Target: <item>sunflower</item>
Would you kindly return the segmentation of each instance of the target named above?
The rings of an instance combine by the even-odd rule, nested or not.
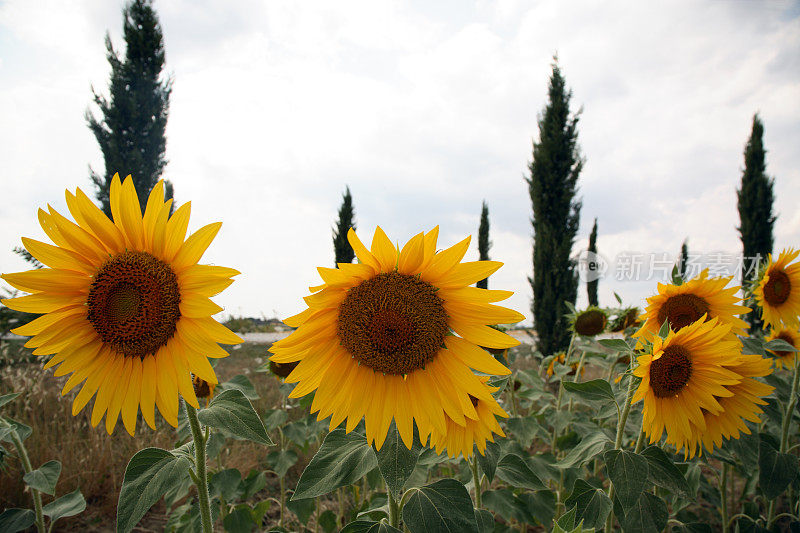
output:
[[[562,351],[554,355],[550,361],[546,370],[546,376],[551,377],[555,372],[555,365],[559,364],[563,365],[565,363],[565,359],[566,353]]]
[[[194,376],[192,381],[193,389],[197,398],[200,399],[205,399],[206,407],[213,396],[217,384],[207,382],[198,376]]]
[[[648,305],[644,314],[640,317],[644,322],[640,329],[631,336],[652,342],[664,321],[668,321],[671,329],[676,331],[695,322],[705,316],[706,321],[717,317],[719,324],[731,324],[730,332],[734,335],[745,335],[748,324],[736,315],[750,312],[750,308],[738,304],[742,299],[735,296],[739,286],[725,288],[733,277],[708,278],[708,270],[703,270],[697,277],[681,285],[658,283],[658,294],[648,298]]]
[[[773,329],[771,333],[765,340],[768,341],[779,339],[783,340],[794,347],[800,349],[800,331],[793,329],[783,328],[785,329]],[[788,351],[777,351],[769,350],[777,357],[773,360],[776,367],[780,369],[784,366],[787,368],[794,368],[796,359],[796,352]]]
[[[269,369],[274,376],[281,378],[285,378],[289,376],[293,370],[297,367],[298,363],[297,362],[285,363],[278,363],[274,361],[269,361]]]
[[[632,372],[642,380],[632,399],[632,403],[643,401],[643,426],[652,443],[658,442],[666,431],[666,442],[674,445],[678,451],[683,449],[686,455],[694,456],[701,443],[710,452],[715,444],[719,447],[722,438],[738,438],[740,431],[749,432],[742,419],[756,421],[761,410],[756,404],[766,403],[760,399],[774,389],[751,378],[770,373],[770,361],[759,356],[742,355],[740,342],[730,335],[731,323],[723,324],[717,317],[707,320],[702,318],[676,331],[672,330],[664,340],[655,335],[651,353],[646,353],[638,357],[638,367]]]
[[[59,365],[54,376],[72,374],[63,387],[62,395],[83,383],[71,409],[75,416],[95,397],[91,418],[93,427],[105,416],[105,429],[112,434],[120,413],[126,430],[133,436],[140,407],[145,423],[155,429],[154,405],[170,425],[177,426],[178,400],[181,395],[190,406],[199,407],[192,384],[192,373],[213,385],[218,381],[207,357],[217,358],[229,355],[216,343],[237,344],[242,340],[210,316],[223,310],[209,299],[232,283],[231,277],[240,273],[232,268],[196,264],[219,230],[221,223],[208,224],[185,239],[191,203],[184,204],[170,216],[171,200],[164,201],[164,185],[160,181],[150,193],[144,216],[130,175],[123,184],[116,174],[109,189],[113,222],[106,217],[79,188],[74,195],[67,189],[66,202],[75,222],[69,220],[50,207],[38,213],[42,228],[55,245],[23,237],[22,242],[32,256],[50,268],[1,275],[8,284],[32,294],[2,301],[8,308],[43,315],[12,332],[32,337],[25,346],[35,348],[34,355],[53,355],[44,369]]]
[[[446,421],[446,430],[443,434],[434,429],[430,435],[430,447],[435,449],[440,455],[445,449],[449,457],[455,458],[460,452],[466,460],[470,458],[476,445],[479,453],[485,456],[486,441],[494,442],[493,434],[506,437],[495,416],[508,418],[508,414],[499,406],[496,400],[492,397],[490,401],[479,399],[470,395],[469,398],[478,415],[478,419],[465,418],[466,424],[462,426],[455,423],[447,416]],[[487,386],[488,376],[483,376],[479,378],[490,394],[498,390],[498,387]],[[427,436],[422,436],[421,440],[425,441]]]
[[[472,370],[488,374],[510,374],[509,370],[479,346],[506,348],[518,345],[519,341],[487,324],[514,323],[524,319],[523,315],[492,303],[508,298],[513,292],[481,289],[469,286],[495,272],[503,263],[491,261],[460,262],[469,248],[469,238],[437,254],[438,227],[415,236],[400,251],[378,226],[369,250],[350,229],[347,236],[360,262],[356,264],[339,263],[339,268],[317,268],[324,283],[311,289],[312,294],[304,299],[309,308],[284,322],[296,329],[290,336],[271,345],[272,361],[280,363],[300,362],[285,381],[298,384],[289,396],[297,398],[316,390],[311,410],[320,420],[330,416],[331,430],[347,419],[346,432],[350,432],[364,417],[368,441],[380,450],[393,418],[407,448],[413,444],[413,422],[422,434],[447,434],[447,419],[464,428],[468,421],[481,419],[469,396],[491,403],[491,394]]]
[[[578,313],[574,317],[572,323],[572,327],[575,333],[582,336],[592,337],[602,333],[605,329],[607,322],[607,316],[605,312],[599,308],[592,306],[587,309]]]
[[[783,325],[789,328],[797,329],[800,324],[800,261],[790,264],[799,256],[800,250],[784,249],[774,262],[771,254],[764,274],[754,291],[757,301],[761,308],[764,321],[774,328],[779,328]]]

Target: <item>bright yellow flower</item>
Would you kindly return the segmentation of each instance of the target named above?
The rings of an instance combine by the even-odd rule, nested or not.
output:
[[[756,404],[766,404],[761,398],[767,395],[774,389],[751,378],[770,374],[770,361],[759,356],[742,355],[740,341],[730,335],[731,324],[722,324],[717,317],[706,321],[698,320],[676,331],[671,331],[665,339],[655,336],[651,352],[638,357],[638,367],[632,372],[642,380],[632,399],[632,403],[643,401],[643,426],[652,443],[658,442],[666,431],[666,441],[693,458],[701,444],[711,453],[714,444],[720,446],[722,438],[738,438],[740,432],[749,432],[742,419],[758,421],[758,413],[762,412]]]
[[[742,299],[736,296],[739,286],[725,288],[733,277],[708,278],[708,270],[703,270],[697,277],[680,285],[658,283],[658,294],[648,298],[648,305],[644,314],[639,318],[645,321],[642,327],[632,336],[644,341],[653,341],[664,321],[668,320],[672,330],[678,330],[693,323],[704,316],[709,320],[717,317],[719,324],[731,324],[731,334],[745,335],[748,324],[736,315],[750,312],[750,308],[738,304]]]
[[[774,262],[772,255],[769,256],[769,262],[765,272],[754,292],[756,299],[762,310],[763,320],[773,328],[786,327],[796,329],[800,326],[800,261],[792,263],[800,254],[800,250],[787,249],[782,252]]]
[[[316,390],[311,412],[319,411],[318,420],[331,416],[330,427],[335,428],[347,418],[346,431],[350,432],[364,418],[368,440],[380,449],[393,419],[405,444],[411,448],[415,421],[421,434],[447,433],[447,419],[464,428],[468,419],[479,420],[480,416],[470,400],[470,395],[488,403],[494,400],[473,370],[489,374],[510,374],[509,370],[478,346],[506,348],[520,344],[516,339],[487,325],[517,322],[525,318],[517,312],[491,303],[507,299],[512,292],[480,289],[470,286],[496,271],[503,264],[495,261],[460,262],[468,250],[469,238],[437,254],[438,227],[425,234],[419,233],[399,250],[379,227],[368,250],[351,229],[347,236],[360,262],[356,264],[339,264],[339,268],[317,268],[324,284],[310,288],[313,294],[304,298],[309,308],[284,322],[297,329],[288,337],[271,345],[272,361],[280,363],[300,362],[285,381],[298,384],[289,397],[300,397]]]
[[[771,333],[765,340],[770,341],[775,339],[779,339],[783,340],[794,347],[800,349],[800,331],[793,329],[783,328],[785,329],[773,329]],[[774,351],[770,350],[776,357],[773,361],[775,366],[780,369],[784,366],[789,369],[794,368],[796,361],[796,354],[799,352],[785,351]]]
[[[478,414],[478,419],[465,418],[466,424],[462,426],[457,424],[447,417],[445,434],[440,433],[434,428],[430,435],[430,447],[435,448],[437,453],[447,452],[448,456],[454,458],[460,453],[468,460],[473,454],[475,444],[480,454],[485,456],[486,441],[494,442],[493,433],[505,438],[505,435],[498,422],[496,416],[508,418],[508,414],[503,410],[493,398],[489,401],[483,400],[470,395],[469,399]],[[485,385],[489,393],[496,392],[498,388]],[[488,377],[484,376],[479,378],[484,385],[488,381]],[[426,440],[426,436],[421,436],[422,442]]]
[[[229,355],[217,343],[236,344],[242,340],[210,316],[223,310],[209,299],[227,287],[239,272],[230,268],[197,264],[222,224],[208,224],[185,239],[191,207],[187,202],[169,216],[172,199],[164,201],[164,186],[160,181],[151,193],[143,216],[131,177],[122,184],[115,174],[110,191],[113,222],[106,217],[79,188],[74,195],[66,190],[66,201],[74,223],[51,208],[39,211],[40,224],[54,245],[23,237],[23,244],[34,257],[49,268],[1,275],[6,282],[30,295],[4,300],[3,304],[20,311],[44,315],[12,331],[31,338],[25,346],[35,348],[34,355],[54,355],[44,368],[56,366],[55,376],[73,373],[64,386],[62,395],[84,382],[72,405],[74,416],[95,396],[91,422],[95,427],[105,414],[107,432],[112,432],[120,415],[128,432],[134,434],[139,407],[148,426],[155,428],[154,405],[168,422],[176,427],[179,395],[195,407],[199,407],[192,385],[192,373],[213,384],[218,382],[207,357],[220,358]]]

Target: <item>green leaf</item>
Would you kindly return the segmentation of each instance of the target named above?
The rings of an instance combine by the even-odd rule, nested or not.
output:
[[[332,510],[328,509],[321,514],[319,518],[319,523],[323,530],[327,533],[333,532],[337,528],[338,524],[337,525],[338,520],[336,514]]]
[[[474,509],[475,517],[478,528],[479,533],[491,533],[494,529],[494,518],[490,511],[483,509],[478,509]]]
[[[625,515],[621,520],[623,531],[626,533],[659,533],[666,527],[669,515],[667,507],[664,501],[660,498],[648,492],[643,492],[634,506]]]
[[[710,525],[704,523],[696,522],[676,524],[672,525],[672,531],[676,533],[680,532],[683,533],[713,533],[713,530]]]
[[[750,337],[739,337],[742,344],[742,355],[766,355],[763,340],[758,338],[749,336]]]
[[[608,450],[603,455],[609,477],[614,484],[616,496],[626,513],[636,504],[647,483],[649,472],[648,462],[646,458],[626,450]]]
[[[242,479],[240,471],[232,468],[220,471],[212,475],[209,482],[209,493],[211,498],[219,497],[227,502],[231,502],[235,498]]]
[[[600,339],[596,341],[604,347],[618,352],[630,352],[631,348],[628,344],[624,339],[614,338],[609,339]]]
[[[214,394],[218,394],[227,390],[238,390],[242,392],[244,396],[250,400],[257,400],[259,397],[253,384],[245,375],[240,374],[225,382],[218,384]]]
[[[547,488],[538,477],[525,462],[522,458],[514,454],[507,454],[501,459],[497,465],[496,473],[497,477],[515,487],[533,490],[539,490]]]
[[[234,438],[250,440],[265,445],[270,446],[274,444],[269,437],[263,423],[258,416],[251,403],[239,389],[233,389],[224,391],[212,399],[207,408],[198,411],[197,416],[199,421],[205,425],[229,432]]]
[[[285,476],[289,469],[297,463],[298,459],[297,453],[292,450],[281,450],[269,453],[266,459],[268,464],[279,478],[281,478]]]
[[[169,490],[178,486],[188,475],[190,463],[186,457],[174,455],[168,451],[157,448],[145,448],[134,455],[127,465],[120,493],[117,510],[117,531],[131,531],[148,510]]]
[[[374,449],[378,466],[387,486],[396,497],[400,498],[404,484],[413,472],[422,449],[415,426],[412,448],[408,449],[402,439],[393,421],[380,451]]]
[[[788,352],[796,352],[799,350],[784,340],[779,338],[777,338],[765,343],[764,348],[775,351]],[[0,398],[0,402],[2,402],[2,398]]]
[[[575,512],[575,519],[579,521],[583,521],[585,527],[593,527],[597,529],[602,528],[612,507],[612,502],[602,489],[592,486],[583,479],[576,479],[571,495],[564,502],[567,509],[574,508]]]
[[[342,486],[349,485],[357,481],[377,466],[377,460],[371,447],[367,442],[366,437],[354,431],[346,435],[344,429],[336,428],[326,436],[320,448],[302,474],[299,481],[293,498],[302,499],[320,496],[328,493]]]
[[[8,394],[7,394],[0,396],[0,407],[2,407],[6,404],[12,401],[21,394],[23,393],[20,392],[16,392]]]
[[[286,506],[297,516],[298,520],[301,524],[306,525],[316,506],[316,498],[309,498],[307,499],[291,499],[286,502]]]
[[[666,338],[668,335],[670,331],[670,324],[668,319],[665,319],[663,323],[661,325],[658,332],[658,336],[662,338]]]
[[[238,507],[228,514],[223,520],[223,525],[226,532],[233,533],[250,533],[258,524],[254,523],[252,515],[248,505],[242,507]]]
[[[603,379],[597,379],[589,381],[577,383],[573,382],[562,382],[566,391],[573,393],[585,400],[591,402],[605,402],[610,401],[616,403],[616,399],[612,389],[609,383]]]
[[[580,466],[603,450],[607,444],[611,442],[605,433],[599,431],[591,435],[584,437],[578,445],[571,449],[564,459],[558,462],[556,466],[562,469],[570,468],[574,466]]]
[[[486,442],[485,454],[476,453],[475,456],[477,459],[481,470],[486,477],[490,484],[493,481],[497,465],[501,452],[500,446],[494,442]]]
[[[251,470],[247,477],[242,482],[241,489],[242,487],[242,500],[248,500],[255,494],[265,487],[267,483],[266,475],[263,471]]]
[[[50,517],[51,523],[63,517],[69,517],[79,514],[85,510],[86,506],[86,502],[80,490],[80,488],[57,499],[43,506],[42,511],[44,515]]]
[[[12,508],[4,511],[0,514],[0,531],[7,533],[14,533],[28,529],[31,526],[35,523],[36,516],[33,510],[27,509]]]
[[[482,502],[484,506],[491,510],[496,514],[507,521],[514,519],[521,522],[526,523],[530,522],[532,518],[525,502],[518,498],[512,491],[507,488],[501,488],[496,490],[487,490],[482,493]]]
[[[540,490],[530,494],[524,494],[520,496],[526,497],[527,508],[534,518],[543,526],[549,526],[552,522],[557,501],[555,493],[549,490]]]
[[[277,428],[285,423],[288,419],[288,415],[286,411],[281,409],[268,410],[265,417],[263,421],[265,426],[267,430],[271,431]]]
[[[477,532],[477,524],[471,499],[464,485],[453,479],[443,479],[419,488],[408,489],[411,494],[402,509],[402,515],[404,523],[412,533],[459,532]]]
[[[46,463],[37,469],[23,475],[24,482],[30,487],[46,494],[55,495],[55,487],[60,475],[62,467],[61,463],[55,459]]]
[[[536,436],[540,427],[537,421],[532,417],[516,417],[506,420],[506,426],[520,444],[524,447],[528,447]]]
[[[23,441],[27,439],[32,433],[32,428],[11,418],[5,417],[4,419],[16,433],[20,440]],[[10,433],[10,431],[0,433],[0,440],[13,443]]]
[[[341,533],[401,533],[401,531],[383,522],[377,522],[362,520],[357,520],[346,525],[341,531]]]
[[[648,479],[653,484],[686,497],[690,497],[689,485],[684,475],[669,456],[658,446],[652,445],[642,451],[640,455],[646,459],[649,469]]]
[[[798,458],[792,454],[780,453],[767,436],[762,434],[760,436],[758,464],[759,468],[759,484],[766,497],[771,500],[779,496],[798,475]]]

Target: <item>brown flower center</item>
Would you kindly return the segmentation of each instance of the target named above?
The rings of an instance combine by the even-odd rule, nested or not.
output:
[[[676,396],[685,386],[691,377],[692,369],[691,356],[687,349],[679,345],[673,345],[665,348],[661,357],[650,364],[650,386],[656,397],[662,398]]]
[[[769,278],[764,286],[763,291],[764,298],[766,302],[772,305],[780,305],[787,301],[791,293],[792,285],[788,276],[783,270],[774,270],[768,274]]]
[[[693,294],[681,294],[670,297],[665,301],[658,312],[658,318],[659,326],[667,319],[672,330],[676,331],[697,321],[705,314],[709,312],[709,305],[704,299]]]
[[[198,376],[194,376],[192,383],[193,387],[196,397],[202,399],[206,398],[210,398],[213,394],[213,390],[216,386],[213,386],[209,383]]]
[[[379,275],[363,282],[349,290],[339,309],[337,331],[341,344],[362,364],[382,373],[402,375],[424,367],[442,347],[445,336],[449,331],[446,314],[442,301],[436,294],[436,288],[414,276],[392,272]]]
[[[174,335],[179,316],[180,293],[176,277],[170,266],[145,252],[126,251],[109,259],[100,267],[91,285],[87,302],[88,308],[87,317],[102,341],[111,345],[117,352],[129,357],[142,357],[154,353]]]
[[[576,319],[574,328],[576,333],[583,336],[594,336],[602,333],[606,325],[606,314],[597,309],[590,309],[579,314]]]
[[[279,377],[284,378],[288,377],[294,369],[298,366],[299,362],[281,363],[270,361],[270,371],[275,375]]]

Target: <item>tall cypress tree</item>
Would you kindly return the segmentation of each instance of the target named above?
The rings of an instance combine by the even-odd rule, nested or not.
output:
[[[756,113],[753,118],[751,134],[744,149],[744,167],[740,187],[737,191],[738,207],[740,222],[738,229],[743,246],[742,281],[743,285],[756,277],[759,257],[763,259],[773,250],[773,229],[776,218],[772,210],[774,198],[773,191],[774,180],[766,175],[765,151],[763,143],[764,126]],[[761,326],[757,313],[749,313],[745,316],[753,329],[757,329]]]
[[[338,220],[336,226],[333,230],[333,241],[335,256],[335,264],[342,263],[351,263],[355,256],[354,250],[347,239],[347,234],[350,228],[356,230],[354,215],[354,210],[352,202],[352,197],[348,186],[346,188],[342,202],[338,212]]]
[[[598,285],[598,279],[593,276],[587,282],[587,289],[588,301],[590,306],[598,306],[598,297],[597,293]],[[589,239],[588,251],[593,254],[597,254],[597,247],[596,243],[597,239],[597,218],[595,218],[592,230]]]
[[[681,279],[687,282],[687,271],[689,258],[688,247],[688,239],[685,239],[681,247],[680,255],[679,259],[678,268]]]
[[[489,212],[485,199],[482,203],[482,207],[478,235],[479,261],[489,260],[489,251],[491,247],[491,243],[489,237],[489,230],[490,226],[489,221]],[[479,288],[488,289],[488,278],[485,278],[477,282],[476,286]]]
[[[569,106],[572,93],[566,89],[565,82],[555,57],[549,84],[549,100],[538,120],[539,141],[533,143],[533,159],[529,166],[530,176],[527,180],[533,211],[532,224],[534,233],[533,254],[533,276],[529,278],[533,293],[532,313],[538,338],[538,348],[544,354],[550,354],[567,347],[570,338],[564,301],[575,303],[578,283],[575,262],[569,257],[578,230],[581,202],[576,199],[577,182],[583,163],[577,140],[578,114],[571,114]]]
[[[98,120],[88,109],[85,118],[101,149],[104,161],[104,174],[97,174],[90,166],[90,176],[97,189],[96,196],[106,214],[111,216],[109,192],[112,178],[117,171],[122,179],[130,173],[137,190],[143,211],[150,191],[158,181],[167,163],[165,157],[166,139],[165,135],[172,81],[171,77],[162,75],[165,59],[162,30],[150,0],[133,0],[123,9],[123,31],[126,48],[123,58],[114,49],[108,34],[105,41],[111,72],[108,99],[92,90],[94,103],[99,107],[101,116]],[[172,186],[167,183],[167,198],[172,197]]]

